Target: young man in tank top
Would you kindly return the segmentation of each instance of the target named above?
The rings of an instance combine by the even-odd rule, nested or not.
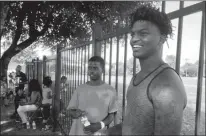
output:
[[[68,135],[90,135],[102,129],[105,129],[105,126],[109,125],[114,119],[114,113],[117,112],[117,99],[116,90],[111,86],[102,81],[102,73],[104,72],[105,64],[104,60],[101,57],[97,56],[93,56],[93,57],[89,59],[88,66],[88,74],[90,78],[90,81],[77,87],[77,88],[74,92],[67,108],[67,109],[74,120],[73,121],[72,126],[70,130],[70,134]],[[88,120],[91,124],[88,126],[84,126],[81,121],[81,117],[85,114],[83,114],[84,112],[88,119]]]
[[[147,5],[148,6],[140,6],[132,16],[131,23],[131,38],[130,43],[133,50],[133,56],[140,60],[141,71],[135,75],[132,79],[127,92],[127,104],[125,117],[123,123],[115,126],[106,132],[109,135],[174,135],[178,135],[180,134],[183,117],[183,111],[186,106],[187,100],[185,89],[183,83],[180,78],[179,75],[162,60],[162,51],[164,42],[166,42],[167,38],[172,35],[172,26],[171,22],[166,14],[151,6]]]

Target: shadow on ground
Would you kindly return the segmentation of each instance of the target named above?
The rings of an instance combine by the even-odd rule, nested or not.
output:
[[[10,135],[12,136],[33,135],[31,136],[38,135],[52,135],[56,136],[57,135],[61,135],[60,132],[52,132],[52,130],[48,130],[46,131],[42,130],[42,126],[43,127],[41,122],[36,123],[37,125],[37,129],[33,130],[32,128],[30,129],[18,129],[18,127],[20,124],[20,123],[15,121],[14,119],[10,119],[11,114],[14,112],[14,107],[12,103],[11,105],[7,107],[3,106],[1,106],[1,122],[0,127],[1,133],[0,135],[2,136],[6,136]]]

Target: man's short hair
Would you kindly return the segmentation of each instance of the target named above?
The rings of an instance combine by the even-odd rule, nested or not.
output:
[[[99,56],[94,56],[90,58],[89,61],[89,62],[93,61],[91,62],[99,62],[103,70],[105,70],[105,63],[104,59]]]
[[[143,5],[143,4],[139,6],[133,14],[131,14],[131,22],[130,27],[134,27],[133,26],[135,22],[140,20],[144,21],[148,21],[154,24],[159,28],[161,35],[164,35],[166,38],[171,37],[172,37],[173,33],[171,21],[165,12],[160,12],[159,9],[158,9],[150,4],[147,4]]]
[[[52,83],[51,77],[47,76],[45,78],[44,76],[43,83],[44,85],[48,87],[50,87]]]
[[[61,80],[65,79],[66,81],[67,77],[66,76],[62,76],[61,79]]]

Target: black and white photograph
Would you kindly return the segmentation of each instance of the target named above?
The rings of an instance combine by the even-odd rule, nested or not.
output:
[[[0,108],[0,136],[20,136],[24,135],[39,136],[45,135],[54,136],[92,135],[97,136],[127,136],[132,135],[136,136],[173,135],[190,135],[201,136],[205,135],[205,116],[206,54],[205,35],[206,1],[176,1],[96,1],[40,1],[0,1]]]

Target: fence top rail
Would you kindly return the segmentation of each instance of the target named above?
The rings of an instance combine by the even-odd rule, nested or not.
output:
[[[204,11],[205,5],[204,7],[205,3],[203,0],[203,2],[197,3],[193,5],[186,7],[180,9],[172,12],[168,13],[169,18],[172,19],[173,19],[185,16],[199,11]]]
[[[42,60],[32,60],[34,61],[26,62],[26,64],[38,62],[42,62]]]
[[[61,52],[74,49],[75,48],[79,48],[85,46],[86,46],[93,43],[93,41],[87,41],[83,43],[76,46],[71,47],[60,50],[60,52]]]
[[[185,16],[199,11],[203,11],[204,9],[204,2],[202,2],[186,7],[183,8],[172,12],[167,13],[169,17],[171,20],[177,18]],[[110,38],[117,37],[121,35],[128,34],[130,31],[130,27],[128,26],[124,28],[119,28],[116,32],[108,33],[110,34],[105,34],[102,38],[98,39],[98,40],[102,41]]]
[[[49,62],[50,61],[56,60],[56,58],[51,58],[53,59],[46,59],[45,62]]]

